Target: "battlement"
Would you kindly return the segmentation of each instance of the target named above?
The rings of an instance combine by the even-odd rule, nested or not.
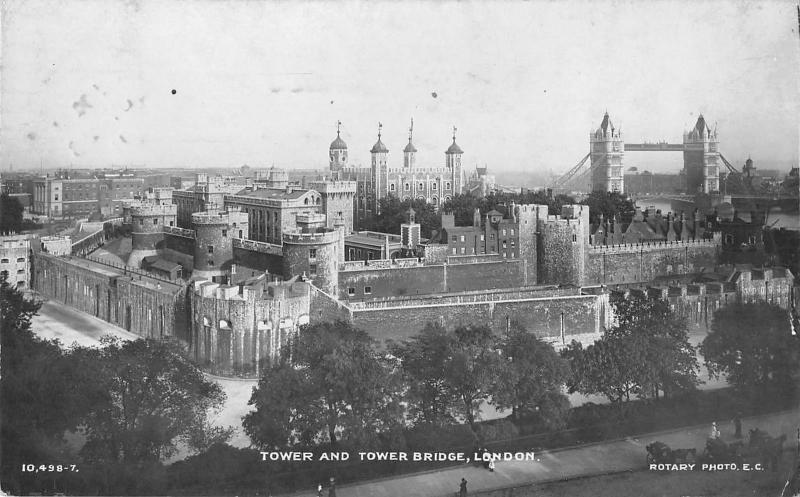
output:
[[[376,259],[364,261],[349,261],[341,263],[339,267],[339,271],[355,271],[367,269],[390,269],[414,267],[420,267],[424,265],[416,258],[407,258],[399,259]]]
[[[337,180],[324,180],[322,181],[316,181],[308,183],[310,187],[320,193],[355,193],[357,188],[357,181]]]
[[[340,233],[336,230],[313,233],[304,233],[297,231],[283,233],[282,237],[283,243],[298,244],[315,244],[334,243],[338,241]]]
[[[630,244],[610,245],[597,245],[589,246],[590,253],[625,253],[634,252],[642,250],[669,249],[674,249],[684,247],[714,247],[719,245],[718,240],[699,240],[691,239],[686,241],[653,241]]]
[[[237,223],[246,225],[248,221],[248,214],[236,208],[231,207],[224,211],[208,211],[192,214],[192,224],[197,225],[229,225]]]
[[[181,228],[172,226],[166,226],[161,226],[164,233],[180,236],[193,239],[196,238],[196,233],[194,230],[186,229]]]
[[[621,132],[615,130],[613,133],[599,134],[595,131],[589,133],[590,143],[606,142],[618,142],[623,143],[623,138]]]
[[[546,285],[548,286],[522,287],[496,290],[492,292],[479,291],[457,292],[423,296],[411,296],[393,297],[360,301],[351,301],[346,304],[351,310],[360,310],[416,307],[434,305],[471,305],[487,303],[515,302],[559,298],[593,298],[590,296],[582,295],[579,287],[561,287]]]
[[[301,213],[296,216],[296,222],[298,225],[303,224],[320,224],[324,225],[326,221],[326,215],[312,212],[313,213]]]
[[[208,280],[196,280],[194,287],[194,294],[204,298],[229,301],[244,301],[265,300],[286,301],[307,299],[311,288],[308,283],[295,281],[274,283],[267,283],[263,274],[259,277],[234,285],[215,283]]]
[[[173,204],[164,204],[142,203],[143,204],[133,205],[130,206],[130,215],[134,217],[148,217],[170,215],[177,215],[177,205]]]
[[[235,238],[231,240],[233,248],[237,248],[256,252],[277,255],[282,255],[282,246],[265,242],[261,242],[253,240]]]

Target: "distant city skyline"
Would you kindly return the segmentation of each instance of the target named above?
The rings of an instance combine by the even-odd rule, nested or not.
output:
[[[737,168],[750,155],[756,163],[798,163],[800,54],[795,1],[761,3],[669,1],[643,4],[636,2],[341,2],[178,2],[174,1],[50,2],[4,2],[0,169],[101,167],[130,164],[151,168],[270,167],[321,169],[328,167],[327,150],[340,120],[352,165],[367,165],[380,121],[392,166],[400,166],[412,116],[418,165],[441,165],[455,125],[466,171],[486,165],[492,173],[529,170],[538,174],[566,172],[588,152],[588,133],[599,125],[606,109],[628,143],[664,140],[678,144],[701,112],[718,129],[722,152]],[[628,153],[624,166],[677,174],[682,165],[681,153]]]

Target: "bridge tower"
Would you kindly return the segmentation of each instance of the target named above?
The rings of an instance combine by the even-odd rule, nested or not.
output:
[[[615,128],[606,112],[599,128],[590,134],[591,178],[591,190],[596,191],[624,193],[623,159],[624,153],[624,142],[622,138],[621,131]]]
[[[686,176],[687,188],[687,193],[692,194],[699,192],[708,193],[719,192],[719,171],[720,157],[716,129],[712,131],[701,114],[698,119],[694,128],[684,133],[684,172]]]

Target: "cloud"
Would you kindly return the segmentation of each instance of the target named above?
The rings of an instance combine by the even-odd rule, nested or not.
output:
[[[123,135],[119,135],[120,140],[124,143],[128,143],[126,139]]]
[[[303,88],[297,87],[291,89],[291,93],[300,93],[304,91]]]
[[[271,87],[271,92],[274,93],[280,93],[282,91],[280,87],[273,87],[272,89]]]
[[[29,132],[26,136],[28,139],[33,141],[36,140],[37,136],[36,133],[32,132]]]
[[[124,111],[127,112],[132,108],[134,104],[130,99],[126,99],[128,106]]]
[[[96,142],[98,141],[100,137],[98,135],[94,135],[96,136],[93,136],[93,140]]]
[[[80,157],[81,154],[75,150],[73,141],[70,141],[69,143],[69,147],[68,147],[75,157]]]
[[[86,112],[86,110],[93,107],[88,101],[86,94],[82,94],[78,101],[74,102],[72,106],[78,114],[78,116],[83,116]]]
[[[52,126],[55,127],[59,127],[59,123],[57,121],[53,121]]]

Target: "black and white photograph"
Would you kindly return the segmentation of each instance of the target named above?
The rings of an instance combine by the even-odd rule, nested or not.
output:
[[[0,496],[449,497],[799,497],[800,485],[800,4],[797,0],[504,0],[0,0]]]

